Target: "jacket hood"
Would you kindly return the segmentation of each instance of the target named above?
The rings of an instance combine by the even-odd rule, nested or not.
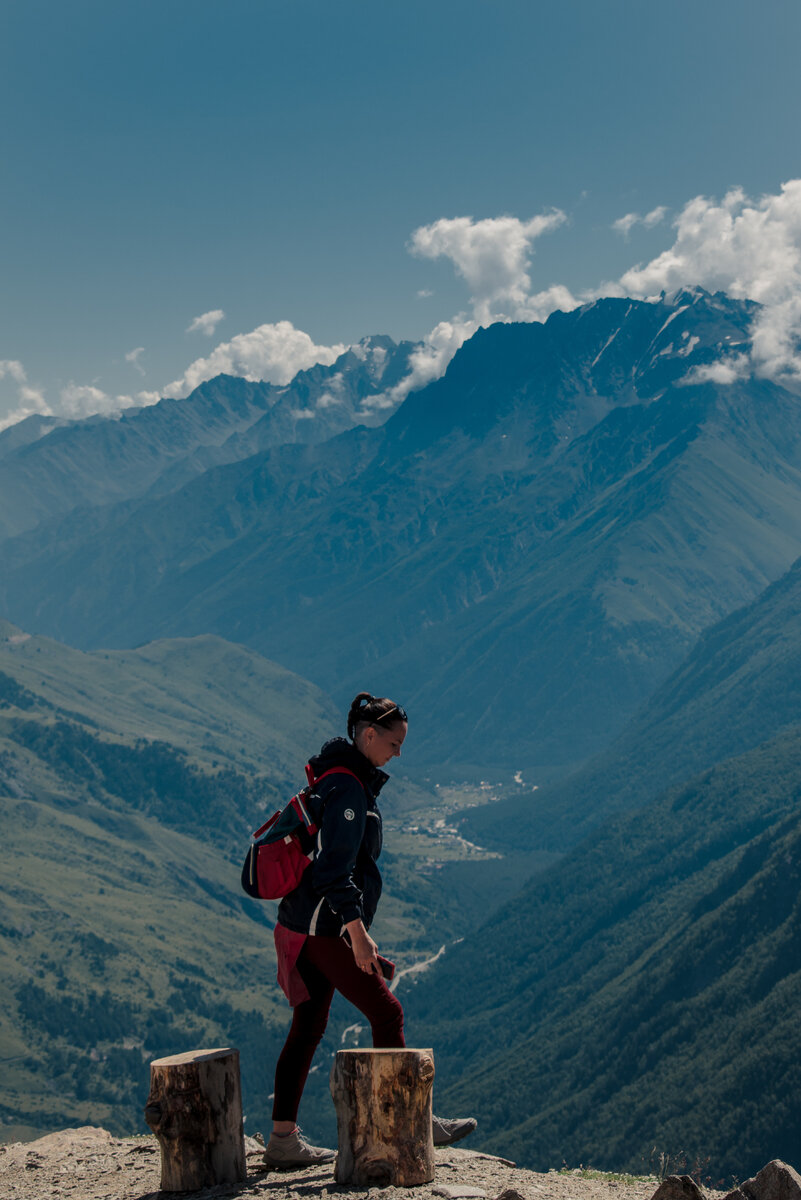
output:
[[[346,767],[354,773],[375,798],[389,778],[388,774],[373,765],[356,747],[353,743],[342,737],[337,737],[326,742],[318,753],[308,761],[316,777],[336,766]]]

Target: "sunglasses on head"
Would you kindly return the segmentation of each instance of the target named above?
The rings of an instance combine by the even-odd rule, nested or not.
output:
[[[391,717],[395,720],[408,722],[408,718],[405,709],[397,704],[385,713],[373,720],[371,724],[376,725]]]

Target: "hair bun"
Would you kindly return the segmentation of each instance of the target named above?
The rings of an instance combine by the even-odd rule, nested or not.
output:
[[[363,723],[374,724],[385,716],[389,716],[397,711],[400,715],[400,720],[406,720],[405,711],[400,709],[393,701],[387,698],[377,697],[367,692],[362,692],[355,697],[351,704],[347,720],[347,727],[348,737],[353,739],[358,725]]]

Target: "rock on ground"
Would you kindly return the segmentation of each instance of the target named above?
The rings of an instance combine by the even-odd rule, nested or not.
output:
[[[705,1193],[689,1175],[669,1175],[661,1184],[653,1196],[653,1200],[704,1200]]]
[[[726,1197],[725,1200],[801,1200],[801,1175],[792,1167],[777,1158],[768,1163],[752,1178],[743,1183]]]

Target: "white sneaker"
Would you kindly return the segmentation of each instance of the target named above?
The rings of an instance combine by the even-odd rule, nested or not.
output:
[[[312,1146],[303,1140],[300,1129],[296,1128],[292,1133],[284,1136],[272,1134],[265,1150],[264,1161],[267,1166],[286,1167],[319,1165],[333,1161],[336,1156],[336,1151],[325,1148]]]

